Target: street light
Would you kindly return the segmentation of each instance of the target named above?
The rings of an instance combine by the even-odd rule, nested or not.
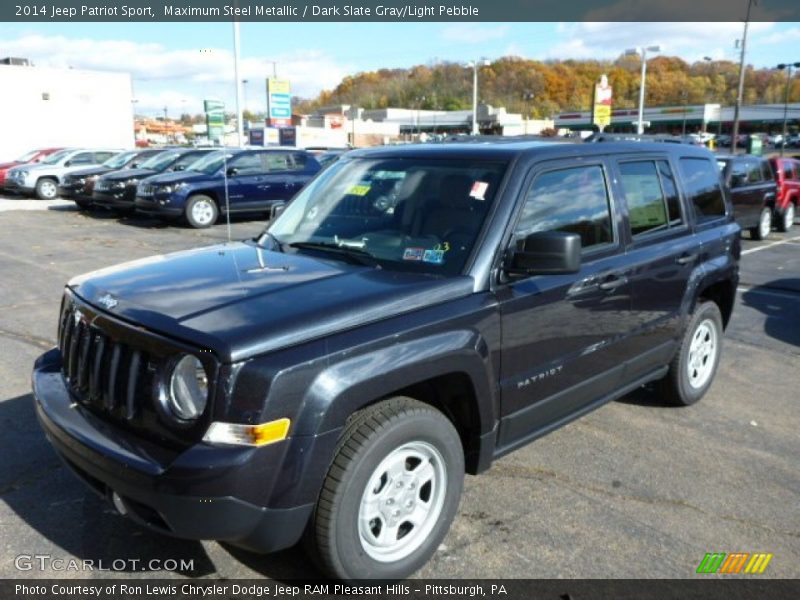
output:
[[[472,110],[473,108],[472,123],[472,135],[479,135],[477,116],[478,81],[478,70],[479,66],[489,66],[490,62],[484,57],[481,58],[474,61],[470,61],[466,66],[473,68],[473,103]]]
[[[528,127],[531,115],[530,104],[533,100],[535,96],[533,92],[529,91],[525,91],[523,94],[523,99],[526,104],[526,113],[525,134],[528,135]]]
[[[683,90],[680,95],[682,99],[683,103],[683,117],[682,132],[682,136],[685,137],[686,135],[687,110],[688,94],[687,90]]]
[[[782,63],[777,65],[777,69],[782,70],[787,69],[787,79],[785,95],[784,114],[782,136],[781,150],[780,154],[783,158],[787,140],[788,108],[792,78],[792,68],[800,68],[800,62],[793,63]]]
[[[663,48],[659,45],[640,47],[626,50],[624,55],[641,55],[642,63],[639,105],[637,132],[640,135],[644,133],[644,123],[643,119],[645,92],[646,66],[647,56],[647,52],[661,52]]]

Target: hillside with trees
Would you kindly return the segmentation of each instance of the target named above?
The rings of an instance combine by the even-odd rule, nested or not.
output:
[[[637,106],[641,63],[638,56],[623,56],[614,61],[577,60],[539,61],[513,57],[500,58],[480,70],[479,101],[537,118],[549,117],[564,111],[590,109],[593,85],[604,72],[614,89],[614,107],[631,108]],[[334,89],[323,91],[314,99],[295,99],[296,112],[310,112],[317,107],[340,104],[352,104],[369,109],[392,107],[450,110],[470,109],[472,96],[472,70],[458,63],[443,62],[404,69],[385,69],[348,76]],[[659,56],[648,60],[646,102],[648,106],[714,103],[733,105],[738,84],[738,64],[730,61],[701,61],[690,64],[677,57]],[[785,95],[786,71],[746,68],[744,103],[783,103]],[[790,101],[800,101],[800,78],[794,76]]]

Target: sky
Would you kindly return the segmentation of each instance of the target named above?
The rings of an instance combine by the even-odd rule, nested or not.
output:
[[[246,80],[243,102],[249,110],[264,111],[266,102],[264,79],[272,74],[274,60],[278,76],[290,79],[294,96],[309,97],[336,86],[344,76],[382,68],[400,68],[443,61],[464,62],[483,56],[491,60],[510,55],[539,60],[575,58],[613,59],[630,47],[661,44],[665,55],[678,56],[690,62],[709,57],[739,61],[735,41],[742,36],[742,22],[698,23],[491,23],[305,23],[242,23],[240,77]],[[203,98],[219,98],[232,107],[235,91],[233,69],[233,28],[231,23],[36,23],[0,23],[0,56],[30,57],[36,65],[129,72],[132,77],[137,114],[163,115],[165,105],[170,116],[202,112]],[[747,62],[759,68],[800,60],[800,23],[750,23]]]

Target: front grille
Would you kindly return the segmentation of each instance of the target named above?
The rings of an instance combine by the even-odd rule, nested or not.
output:
[[[66,382],[74,398],[80,403],[95,410],[126,421],[131,421],[141,414],[141,404],[149,398],[153,382],[153,369],[147,369],[152,358],[145,352],[113,338],[90,321],[74,303],[66,303],[61,316],[59,345],[62,356],[62,371]]]
[[[98,191],[104,191],[110,189],[110,186],[108,181],[101,179],[100,179],[96,181],[94,189]]]
[[[151,196],[155,193],[154,187],[150,184],[141,184],[138,189],[138,194],[144,196]]]
[[[85,303],[67,289],[63,300],[58,332],[59,348],[62,358],[62,375],[73,400],[80,406],[107,422],[158,443],[159,447],[177,449],[201,439],[210,418],[209,411],[192,424],[176,424],[164,406],[165,380],[169,365],[181,354],[193,352],[203,363],[209,378],[209,390],[215,390],[218,364],[210,352],[198,350],[138,327],[131,326]]]

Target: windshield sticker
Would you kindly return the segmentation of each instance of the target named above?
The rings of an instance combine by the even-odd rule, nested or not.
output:
[[[356,185],[350,188],[347,194],[358,196],[363,196],[367,195],[371,188],[371,185],[366,185],[360,184],[362,185]]]
[[[428,251],[423,248],[414,247],[410,247],[405,249],[403,256],[403,260],[414,261],[422,261],[424,256]]]
[[[485,196],[488,189],[489,183],[480,181],[475,181],[472,186],[470,193],[471,197],[481,201],[485,200]]]
[[[429,250],[424,250],[424,254],[422,259],[424,263],[425,262],[435,264],[444,264],[444,250],[437,249]]]
[[[444,242],[436,245],[433,249],[438,251],[447,252],[451,249],[450,243],[446,241]]]

